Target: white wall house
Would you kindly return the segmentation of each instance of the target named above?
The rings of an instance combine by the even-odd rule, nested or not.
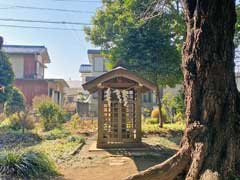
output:
[[[80,76],[82,83],[84,83],[93,79],[107,72],[106,64],[107,60],[102,57],[100,51],[101,50],[94,50],[90,49],[89,51],[88,49],[88,54],[89,64],[81,64],[80,66],[79,73],[80,71]],[[143,94],[142,99],[142,106],[148,108],[152,108],[157,105],[157,102],[155,93],[151,92],[146,92],[148,93]],[[94,94],[89,97],[88,101],[90,105],[90,111],[97,111],[97,94]],[[182,86],[180,85],[179,85],[175,87],[177,88],[164,88],[163,90],[163,94],[167,93],[168,92],[174,95],[177,95]]]
[[[106,65],[107,60],[102,57],[100,51],[101,50],[97,50],[89,49],[87,53],[88,53],[89,64],[81,64],[80,67],[79,71],[80,73],[80,80],[81,80],[83,84],[89,81],[94,79],[99,76],[107,72],[106,68],[105,64]],[[89,104],[89,111],[97,112],[97,101],[98,103],[97,97],[97,93],[94,94],[89,96],[90,97],[86,100]]]
[[[79,69],[81,81],[84,83],[105,73],[106,72],[107,72],[105,64],[106,64],[107,60],[102,57],[100,53],[100,50],[95,50],[89,49],[87,53],[88,53],[89,64],[81,64]]]

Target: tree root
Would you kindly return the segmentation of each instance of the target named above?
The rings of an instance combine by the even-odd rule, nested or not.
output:
[[[200,179],[201,180],[219,180],[220,178],[219,174],[217,172],[213,172],[210,170],[206,170],[202,175]]]
[[[132,176],[127,177],[126,180],[160,180],[158,179],[165,180],[169,180],[173,179],[188,166],[188,164],[191,158],[189,148],[187,147],[188,148],[183,148],[180,150],[173,156],[164,162],[158,165],[156,165],[146,170]]]
[[[204,126],[197,123],[192,123],[194,124],[189,125],[185,132],[181,146],[181,149],[177,153],[167,160],[160,164],[152,167],[146,170],[132,176],[127,177],[126,180],[172,180],[177,178],[181,174],[187,172],[186,179],[189,180],[194,180],[199,178],[199,173],[201,169],[203,160],[206,153],[207,146],[205,142],[205,138],[202,138],[202,134],[206,133],[206,129]],[[197,141],[198,138],[201,138],[202,141]]]
[[[196,143],[195,146],[195,150],[193,154],[192,161],[190,168],[189,167],[188,173],[186,177],[186,180],[193,180],[198,179],[199,173],[201,169],[206,149],[206,148],[203,143]]]

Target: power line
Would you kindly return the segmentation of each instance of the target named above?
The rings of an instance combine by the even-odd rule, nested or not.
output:
[[[26,9],[40,10],[51,11],[67,12],[74,13],[84,13],[91,14],[95,12],[93,11],[83,11],[70,9],[66,9],[52,8],[39,7],[29,6],[14,5],[6,4],[1,4],[4,5],[8,6],[10,7],[0,8],[1,9],[13,9],[11,8]]]
[[[59,2],[65,2],[63,3],[67,2],[71,2],[70,3],[72,2],[81,3],[102,3],[102,1],[100,0],[99,1],[95,0],[90,1],[86,0],[52,0],[50,1]]]
[[[83,29],[67,28],[63,28],[51,27],[35,26],[29,26],[13,25],[4,25],[0,24],[0,28],[1,27],[18,28],[31,29],[39,29],[52,30],[56,30],[71,31],[83,31]]]
[[[19,22],[24,22],[37,23],[41,23],[56,24],[65,24],[80,25],[92,25],[88,23],[77,22],[61,21],[54,21],[38,20],[23,19],[7,18],[0,18],[0,21],[4,21]]]
[[[101,3],[101,1],[95,1],[81,0],[51,0],[53,1],[66,2],[72,2],[85,3]]]

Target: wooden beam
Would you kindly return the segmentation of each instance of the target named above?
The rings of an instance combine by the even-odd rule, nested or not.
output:
[[[100,146],[103,142],[103,133],[104,129],[103,129],[104,127],[103,122],[104,124],[103,109],[103,103],[102,99],[103,91],[102,89],[98,89],[98,134],[97,147],[101,147]]]
[[[127,88],[131,87],[136,86],[137,83],[128,83],[124,82],[126,83],[122,82],[124,83],[102,83],[102,87],[103,86],[106,88]]]
[[[156,90],[156,86],[154,84],[147,80],[143,78],[132,72],[127,71],[126,69],[120,68],[116,68],[111,71],[104,74],[91,81],[85,83],[83,86],[84,89],[89,91],[89,90],[93,91],[97,89],[97,85],[100,83],[105,82],[112,79],[120,77],[129,79],[130,80],[134,81],[141,84],[146,88],[153,91]]]
[[[118,103],[118,141],[121,142],[122,142],[122,104],[120,103]]]
[[[141,124],[141,98],[142,100],[141,95],[141,87],[137,87],[139,88],[136,88],[136,102],[135,106],[137,107],[135,107],[136,113],[136,140],[139,144],[140,143],[142,139]]]

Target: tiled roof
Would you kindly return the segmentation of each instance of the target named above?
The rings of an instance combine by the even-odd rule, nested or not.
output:
[[[50,63],[50,60],[47,49],[45,46],[36,46],[28,45],[30,46],[26,45],[3,45],[2,49],[4,49],[2,50],[9,54],[38,54],[42,55],[43,59],[45,63]]]
[[[68,88],[69,86],[67,82],[63,79],[43,79],[49,82],[60,83],[65,87]]]

